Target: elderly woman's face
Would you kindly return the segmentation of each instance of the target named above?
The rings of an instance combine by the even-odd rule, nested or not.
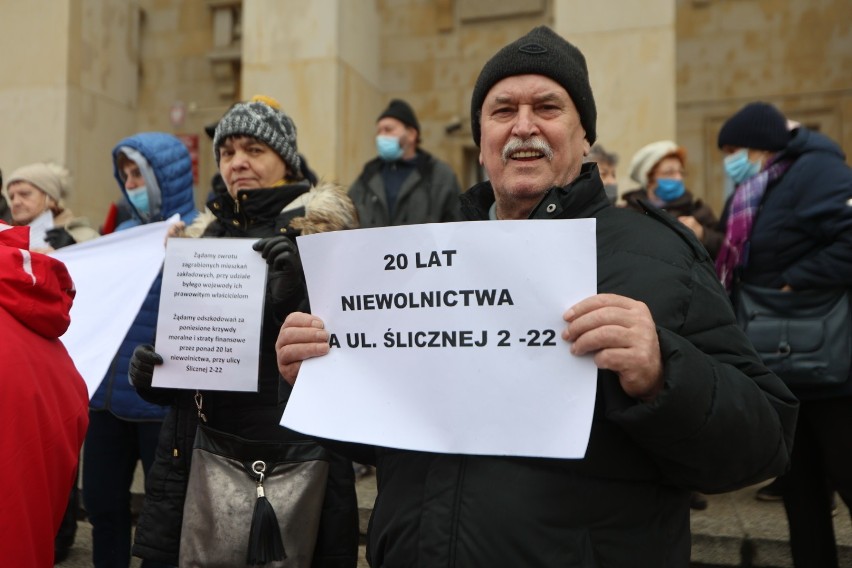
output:
[[[52,205],[52,200],[43,192],[40,189],[26,181],[18,181],[9,185],[8,189],[8,193],[11,210],[12,218],[15,223],[19,225],[25,225],[31,222],[37,217],[46,211]]]
[[[678,157],[674,156],[669,156],[662,159],[655,167],[649,175],[648,191],[650,195],[658,185],[657,180],[662,179],[668,179],[683,180],[685,175],[684,166]]]
[[[282,158],[268,145],[254,138],[245,136],[227,138],[220,147],[220,156],[219,169],[230,195],[236,199],[237,191],[272,187],[284,180],[287,173],[287,168]]]

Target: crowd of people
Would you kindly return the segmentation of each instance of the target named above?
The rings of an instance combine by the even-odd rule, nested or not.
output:
[[[58,338],[67,326],[73,286],[62,264],[43,254],[100,236],[66,207],[71,174],[57,163],[23,165],[2,183],[7,225],[0,223],[4,289],[0,310],[13,377],[3,380],[21,401],[12,411],[16,429],[3,428],[4,479],[21,460],[36,462],[40,475],[9,483],[33,488],[40,501],[13,506],[40,509],[30,524],[0,516],[0,528],[15,524],[14,543],[3,537],[0,555],[23,560],[19,565],[47,566],[67,555],[76,525],[77,458],[83,445],[82,500],[93,530],[93,566],[128,566],[132,555],[143,559],[143,567],[199,565],[187,556],[186,539],[204,520],[188,503],[196,434],[202,424],[243,443],[285,443],[316,450],[328,466],[309,554],[292,565],[351,568],[357,564],[358,522],[354,477],[359,467],[376,468],[378,493],[369,527],[367,554],[372,566],[637,566],[687,567],[690,559],[689,509],[707,507],[702,493],[720,493],[777,478],[788,519],[794,566],[838,566],[831,516],[833,494],[852,506],[852,442],[844,433],[852,420],[852,379],[830,387],[790,387],[759,357],[735,315],[740,287],[755,285],[793,293],[852,288],[852,172],[836,142],[787,118],[769,103],[751,102],[727,119],[718,133],[719,161],[734,188],[720,215],[686,188],[687,150],[672,140],[653,141],[638,150],[630,161],[629,176],[639,187],[618,194],[617,157],[597,142],[597,109],[582,51],[543,25],[503,47],[482,66],[471,96],[471,130],[488,180],[462,192],[451,168],[422,148],[418,117],[407,102],[394,98],[376,119],[376,154],[348,189],[322,181],[298,150],[296,124],[275,99],[261,95],[231,106],[210,131],[219,173],[203,212],[195,209],[191,160],[181,141],[166,133],[140,132],[117,142],[111,153],[121,219],[104,224],[119,232],[179,215],[169,238],[247,238],[268,265],[263,306],[257,393],[153,387],[152,378],[161,358],[155,336],[162,275],[158,276],[85,412],[84,387]],[[562,340],[573,355],[591,355],[598,370],[592,429],[585,458],[572,460],[440,454],[314,439],[279,424],[304,360],[329,354],[329,332],[311,311],[296,236],[323,232],[441,221],[595,219],[597,237],[597,293],[562,312]],[[270,538],[275,545],[249,564],[280,566],[287,554],[276,533],[287,530],[256,509],[248,547]],[[145,473],[145,501],[133,533],[129,486],[139,461]],[[20,316],[20,297],[31,303],[44,320]],[[225,547],[246,543],[208,528]],[[260,473],[257,502],[265,500]],[[32,294],[47,281],[50,293]]]

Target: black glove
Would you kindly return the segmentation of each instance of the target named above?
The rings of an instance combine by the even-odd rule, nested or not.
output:
[[[77,243],[68,231],[63,228],[54,228],[47,231],[45,235],[45,241],[54,249],[58,249]]]
[[[149,344],[141,344],[136,347],[130,360],[129,367],[129,379],[131,384],[137,389],[144,389],[151,388],[154,366],[163,364],[163,360],[161,356],[154,351],[154,347]]]
[[[302,265],[297,247],[291,239],[285,236],[276,236],[258,240],[253,245],[254,251],[259,251],[270,267],[267,280],[270,296],[276,304],[276,310],[285,312],[294,311],[299,304],[304,300],[305,292],[305,286]]]

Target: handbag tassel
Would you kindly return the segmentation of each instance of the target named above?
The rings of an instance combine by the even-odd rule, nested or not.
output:
[[[247,564],[251,566],[260,566],[270,562],[283,560],[287,558],[281,535],[279,524],[274,510],[271,504],[264,494],[263,481],[266,464],[261,461],[257,461],[252,464],[253,471],[258,475],[257,488],[257,497],[252,518],[247,555]]]

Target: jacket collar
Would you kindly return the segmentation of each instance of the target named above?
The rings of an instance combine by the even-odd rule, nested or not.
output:
[[[227,193],[216,196],[208,202],[208,206],[216,218],[227,224],[244,228],[257,225],[274,225],[276,219],[287,205],[299,196],[310,190],[310,184],[305,181],[276,187],[238,191],[236,201]]]

